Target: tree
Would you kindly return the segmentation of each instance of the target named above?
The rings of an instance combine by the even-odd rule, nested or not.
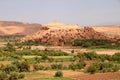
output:
[[[16,66],[12,64],[9,64],[5,66],[2,68],[2,71],[8,73],[6,74],[10,74],[12,72],[18,72],[19,71],[17,67]]]
[[[30,70],[30,66],[28,62],[24,61],[25,62],[20,62],[16,61],[16,62],[11,63],[15,65],[16,65],[19,70],[19,72],[28,72]]]
[[[17,74],[19,73],[14,72],[10,74],[9,80],[18,80],[19,75]]]
[[[5,80],[9,77],[8,76],[5,72],[0,72],[0,80]]]
[[[63,77],[63,72],[61,71],[57,71],[54,76],[57,77]]]
[[[88,73],[93,74],[95,73],[97,69],[96,68],[95,66],[89,66],[87,70]]]
[[[9,43],[8,42],[4,50],[7,51],[11,52],[15,51],[15,49],[13,45]]]

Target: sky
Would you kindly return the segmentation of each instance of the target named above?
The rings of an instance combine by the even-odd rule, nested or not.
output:
[[[63,23],[70,24],[79,24],[82,26],[90,26],[101,25],[105,25],[120,24],[120,0],[0,0],[0,20],[3,21],[17,21],[33,23],[37,23],[44,24],[49,23],[55,20],[56,20]]]

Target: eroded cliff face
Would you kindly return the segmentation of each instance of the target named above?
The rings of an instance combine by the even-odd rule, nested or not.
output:
[[[64,45],[65,42],[73,42],[73,40],[78,39],[82,39],[80,40],[85,39],[99,39],[108,40],[112,40],[114,41],[118,39],[112,38],[111,38],[101,33],[94,30],[93,28],[89,27],[80,27],[79,25],[75,26],[77,25],[70,25],[70,23],[68,27],[68,25],[54,22],[54,23],[47,25],[45,25],[47,26],[42,28],[44,29],[42,29],[36,33],[32,35],[29,35],[22,39],[22,41],[33,40],[31,41],[36,41],[44,43],[52,43],[54,45]],[[70,26],[72,27],[69,27]]]

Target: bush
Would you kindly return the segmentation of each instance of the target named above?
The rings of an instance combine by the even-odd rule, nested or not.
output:
[[[6,51],[12,52],[16,50],[15,49],[13,45],[9,43],[7,43],[6,47],[3,49]]]
[[[63,69],[63,65],[61,64],[52,64],[51,67],[53,69]]]
[[[28,72],[30,70],[30,66],[28,62],[24,61],[25,62],[20,62],[17,61],[12,63],[13,65],[14,63],[15,67],[16,65],[19,70],[19,72]]]
[[[76,68],[77,70],[77,66],[76,65],[72,63],[72,64],[69,65],[69,69],[72,69],[74,72]]]
[[[34,59],[36,63],[40,63],[41,60],[42,59],[36,56]]]
[[[21,56],[17,55],[18,54],[14,54],[12,55],[11,56],[11,57],[19,60],[20,58],[21,60]]]
[[[104,54],[100,54],[102,55],[98,55],[99,60],[104,62],[106,60],[111,61],[111,59],[112,59],[110,55]]]
[[[112,60],[118,62],[120,62],[120,53],[116,53],[112,56]]]
[[[57,71],[54,76],[57,77],[63,77],[63,72],[61,71]]]
[[[48,56],[46,55],[42,55],[41,58],[43,60],[47,60],[48,58]]]
[[[35,64],[34,67],[35,70],[45,70],[45,67],[44,66],[39,64]]]
[[[2,68],[2,71],[8,73],[6,74],[10,74],[12,72],[18,72],[19,71],[17,67],[17,66],[10,64],[7,65]]]
[[[83,52],[85,53],[78,54],[74,56],[74,61],[77,60],[81,61],[88,60],[93,60],[98,59],[98,54],[97,54],[94,52]]]
[[[7,80],[8,76],[5,72],[0,72],[0,80]]]
[[[25,78],[25,74],[20,73],[18,77],[20,79],[24,79]]]
[[[111,62],[96,62],[98,63],[94,63],[88,67],[87,72],[92,74],[96,72],[103,72],[101,73],[110,72],[114,72],[119,71],[120,67],[120,66]]]
[[[18,80],[18,75],[19,77],[18,73],[14,72],[15,73],[11,73],[9,79],[10,80]]]
[[[93,74],[95,73],[97,69],[96,68],[96,67],[92,65],[93,66],[89,66],[87,70],[88,73]]]
[[[107,48],[112,49],[120,49],[120,43],[116,42],[115,41],[113,46],[112,43],[114,43],[108,40],[96,39],[84,39],[86,40],[75,39],[74,42],[74,46],[80,46],[86,48],[105,48],[109,49]]]
[[[88,59],[86,60],[93,60],[97,58],[99,56],[94,52],[88,52],[86,53],[86,52],[82,54]]]
[[[85,67],[86,63],[82,61],[80,62],[79,62],[75,64],[73,64],[73,63],[69,65],[69,69],[72,69],[74,72],[76,69],[80,69],[79,70]]]

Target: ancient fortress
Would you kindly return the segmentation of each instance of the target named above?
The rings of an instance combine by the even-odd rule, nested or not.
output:
[[[76,24],[64,24],[57,21],[53,21],[54,22],[46,24],[42,25],[45,26],[51,29],[73,29],[80,28],[80,25]]]
[[[55,21],[53,22],[48,24],[44,24],[41,30],[40,30],[34,34],[33,35],[29,35],[22,39],[22,41],[30,40],[39,42],[44,43],[51,43],[56,46],[60,45],[60,46],[67,42],[72,42],[76,39],[82,39],[80,40],[85,39],[94,39],[92,38],[97,39],[111,40],[109,37],[101,33],[96,31],[91,27],[80,27],[79,25],[75,24],[64,24],[57,22],[59,21]]]

